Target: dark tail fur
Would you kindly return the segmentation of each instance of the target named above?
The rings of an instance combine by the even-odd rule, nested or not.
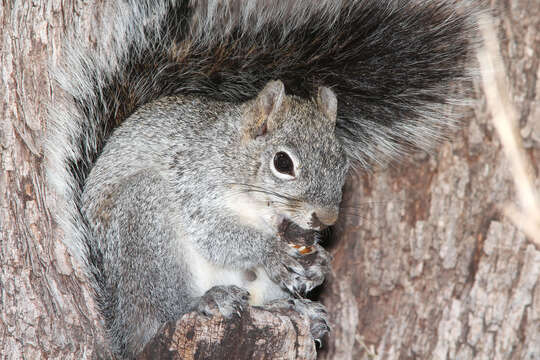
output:
[[[79,210],[79,199],[85,179],[111,131],[143,104],[163,96],[184,93],[198,94],[222,100],[240,102],[254,97],[268,80],[279,79],[284,82],[289,93],[308,98],[319,85],[331,87],[337,95],[339,104],[337,131],[352,159],[362,166],[391,157],[410,147],[426,148],[455,122],[448,111],[449,104],[460,100],[459,93],[450,91],[453,85],[467,79],[474,36],[477,8],[466,0],[398,0],[242,1],[238,0],[224,1],[124,0],[109,6],[102,26],[104,30],[97,49],[82,49],[81,42],[73,41],[66,53],[66,63],[57,71],[59,82],[67,95],[62,102],[52,105],[49,148],[49,175],[66,204],[64,226],[67,242],[84,263],[91,255],[85,245],[83,220]]]

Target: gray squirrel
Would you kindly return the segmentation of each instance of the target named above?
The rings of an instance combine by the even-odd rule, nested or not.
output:
[[[48,179],[57,192],[62,207],[57,217],[69,250],[89,274],[114,352],[121,358],[133,358],[166,320],[175,320],[188,311],[234,316],[249,304],[270,308],[291,307],[310,318],[313,338],[319,340],[329,329],[324,306],[302,297],[322,282],[329,269],[330,255],[315,242],[315,255],[306,263],[298,250],[279,235],[285,222],[307,231],[319,231],[336,223],[343,184],[350,169],[361,170],[404,154],[412,148],[429,149],[457,120],[449,108],[464,99],[465,93],[451,90],[469,79],[478,7],[473,1],[443,0],[394,0],[248,1],[126,0],[105,4],[99,41],[92,49],[74,36],[65,48],[65,62],[54,72],[64,96],[51,106],[47,151]]]

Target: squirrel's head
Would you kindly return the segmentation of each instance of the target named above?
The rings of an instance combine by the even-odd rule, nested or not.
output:
[[[270,225],[274,229],[285,219],[293,222],[305,229],[320,230],[335,223],[338,215],[342,192],[342,188],[349,165],[349,161],[335,133],[337,102],[335,94],[329,88],[319,87],[316,99],[308,100],[286,95],[282,81],[270,81],[254,100],[245,104],[240,140],[242,151],[249,155],[244,159],[242,178],[234,187],[241,195],[233,197],[236,203],[230,205],[240,216],[257,227]]]

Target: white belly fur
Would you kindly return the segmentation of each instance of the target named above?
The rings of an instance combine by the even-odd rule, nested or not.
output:
[[[201,296],[208,290],[214,286],[221,285],[235,285],[245,289],[250,292],[250,297],[249,304],[255,306],[260,306],[273,300],[288,297],[288,294],[272,281],[268,277],[264,269],[261,267],[249,269],[255,273],[256,279],[252,281],[246,276],[246,270],[230,269],[215,265],[209,262],[205,259],[194,249],[182,249],[188,252],[186,258],[192,274],[195,288],[193,290],[197,296]]]

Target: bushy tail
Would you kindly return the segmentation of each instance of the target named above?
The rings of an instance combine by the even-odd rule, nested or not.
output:
[[[66,50],[65,63],[55,72],[66,97],[51,106],[49,145],[49,177],[64,200],[66,206],[61,216],[67,242],[81,261],[86,262],[94,256],[86,246],[84,220],[79,211],[79,200],[84,182],[111,131],[143,104],[163,96],[184,93],[192,93],[227,101],[240,102],[255,96],[268,80],[277,79],[284,81],[288,93],[308,98],[319,85],[331,87],[339,97],[337,130],[351,158],[361,165],[391,157],[410,147],[426,148],[455,122],[447,111],[449,104],[460,99],[459,94],[449,90],[457,83],[467,79],[474,36],[477,8],[467,0],[320,0],[316,1],[214,0],[203,1],[147,0],[116,1],[104,11],[103,30],[96,49],[89,50],[74,39]]]

